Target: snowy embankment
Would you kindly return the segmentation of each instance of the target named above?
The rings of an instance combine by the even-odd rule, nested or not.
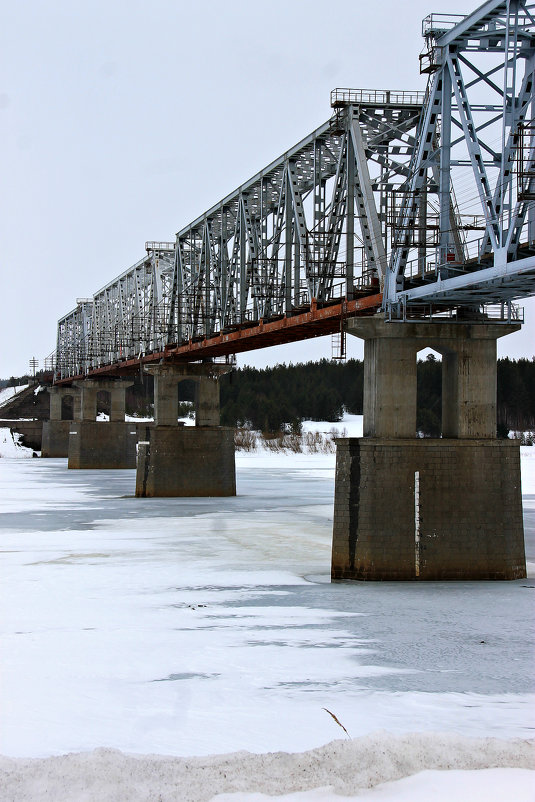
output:
[[[0,407],[9,401],[15,396],[27,389],[29,385],[26,384],[14,387],[7,387],[0,389]]]
[[[455,798],[472,802],[532,802],[535,774],[533,770],[533,742],[519,740],[509,741],[488,738],[472,739],[449,735],[412,734],[397,736],[382,733],[353,740],[335,741],[317,749],[298,754],[280,752],[257,755],[244,752],[220,756],[183,758],[127,755],[113,749],[98,749],[93,752],[41,759],[0,759],[1,800],[15,802],[34,802],[51,799],[72,802],[148,802],[153,799],[162,802],[247,802],[270,799],[319,802],[339,802],[341,794],[348,800],[387,802],[450,802]]]
[[[22,435],[16,432],[12,432],[8,427],[0,427],[0,458],[16,459],[25,458],[32,458],[34,454],[33,450],[22,445]]]

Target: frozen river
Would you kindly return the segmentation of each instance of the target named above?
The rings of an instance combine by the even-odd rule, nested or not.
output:
[[[235,751],[305,750],[345,735],[324,708],[333,712],[353,737],[384,730],[394,733],[435,731],[507,738],[534,736],[533,635],[535,581],[428,583],[329,583],[335,455],[267,455],[262,453],[237,456],[238,497],[227,499],[133,499],[134,471],[67,471],[66,460],[0,459],[0,532],[2,553],[1,611],[2,652],[0,753],[16,756],[42,756],[109,746],[135,753],[198,755]],[[535,562],[535,448],[523,450],[523,489],[528,560]]]

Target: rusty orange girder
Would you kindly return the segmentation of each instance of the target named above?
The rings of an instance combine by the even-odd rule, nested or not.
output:
[[[336,304],[320,307],[313,298],[309,311],[264,323],[261,319],[258,324],[250,325],[244,324],[235,330],[184,344],[167,346],[163,351],[153,352],[136,359],[124,360],[92,369],[85,375],[74,376],[58,380],[56,384],[64,384],[87,377],[128,375],[140,370],[140,365],[163,361],[170,363],[180,363],[198,361],[283,344],[294,342],[334,333],[340,330],[341,321],[349,316],[370,315],[380,308],[383,295],[379,293],[352,300],[344,300]]]

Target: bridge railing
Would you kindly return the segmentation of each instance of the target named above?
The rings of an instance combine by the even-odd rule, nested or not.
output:
[[[457,14],[432,13],[422,20],[422,37],[432,36],[436,36],[454,28],[458,23],[465,19],[465,15]]]
[[[346,88],[337,88],[331,91],[331,107],[335,108],[341,106],[351,105],[386,106],[390,105],[399,106],[421,106],[425,98],[425,92],[419,91],[393,90],[369,90]]]

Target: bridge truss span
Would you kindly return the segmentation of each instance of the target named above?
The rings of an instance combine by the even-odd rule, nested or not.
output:
[[[469,15],[431,15],[423,22],[424,51],[420,57],[421,72],[428,77],[427,91],[336,89],[331,93],[332,118],[178,232],[174,243],[147,242],[145,257],[89,298],[58,322],[57,373],[60,381],[97,372],[113,375],[154,359],[197,360],[340,331],[346,315],[384,312],[387,320],[426,319],[443,315],[450,320],[485,319],[487,304],[499,304],[502,321],[518,320],[511,302],[535,293],[535,122],[533,89],[535,77],[535,4],[524,0],[489,0]]]
[[[274,344],[264,325],[312,312],[313,308],[332,306],[342,310],[342,304],[372,295],[380,306],[391,236],[388,218],[389,193],[407,180],[424,93],[337,90],[333,94],[334,113],[331,119],[211,209],[178,232],[175,243],[147,243],[145,257],[59,321],[57,351],[61,379],[152,357],[156,353],[176,354],[184,346],[254,328],[261,334],[252,347]],[[326,332],[339,330],[341,312],[331,323]],[[300,332],[300,338],[316,335],[314,326]],[[235,336],[236,349],[240,351],[247,338]],[[294,327],[281,323],[289,340]]]
[[[395,208],[395,245],[391,251],[384,305],[394,314],[403,308],[442,305],[478,308],[483,303],[506,303],[535,293],[535,182],[533,89],[535,76],[535,4],[518,0],[487,2],[467,17],[431,14],[422,24],[425,48],[420,58],[421,70],[429,75],[428,91],[410,171],[410,177],[402,189]],[[419,228],[427,232],[423,238],[414,235]]]

